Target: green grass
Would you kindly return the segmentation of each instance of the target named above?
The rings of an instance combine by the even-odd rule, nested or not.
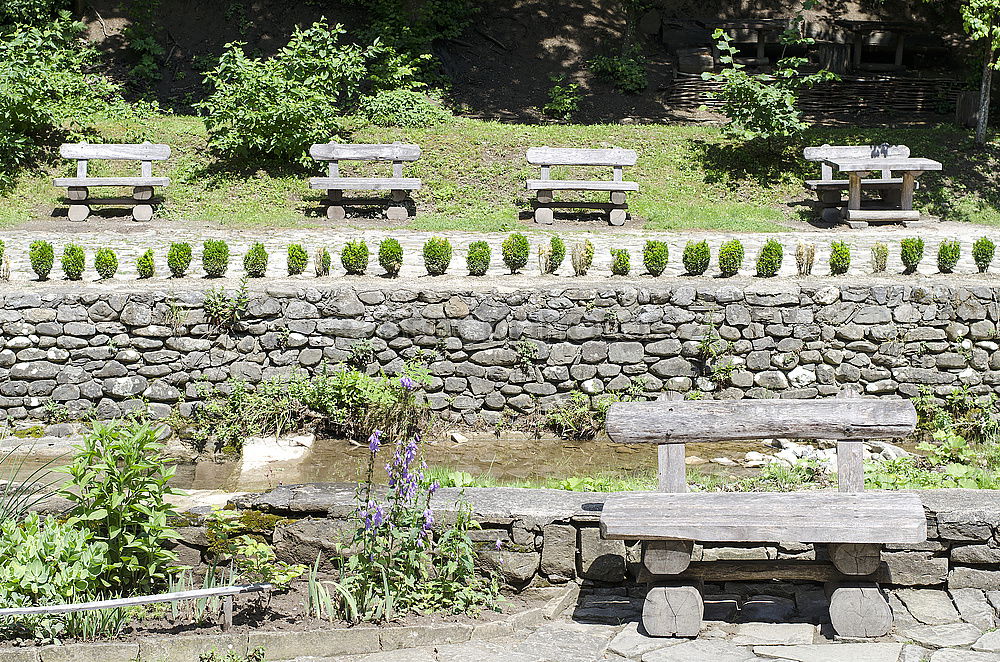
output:
[[[536,229],[527,219],[531,202],[523,180],[538,176],[538,169],[524,162],[525,149],[536,145],[633,148],[640,154],[636,167],[626,169],[626,178],[640,182],[640,192],[629,196],[630,211],[648,230],[781,231],[808,214],[796,202],[810,198],[801,181],[818,173],[818,165],[802,161],[800,144],[780,155],[748,153],[727,143],[716,127],[644,125],[521,125],[459,118],[443,125],[414,129],[381,128],[357,124],[349,139],[355,142],[414,142],[422,146],[422,159],[407,167],[407,175],[423,178],[423,188],[413,194],[420,212],[405,227],[420,230],[508,231],[516,227]],[[207,222],[234,227],[295,227],[328,226],[320,208],[321,192],[308,190],[307,178],[322,171],[320,164],[280,163],[245,160],[235,163],[220,162],[208,152],[205,125],[198,117],[166,116],[150,119],[146,130],[151,139],[172,145],[173,156],[153,169],[172,178],[159,214],[163,219]],[[926,210],[952,220],[1000,226],[1000,193],[995,180],[1000,167],[1000,147],[974,152],[968,130],[944,126],[895,129],[813,128],[801,144],[860,144],[888,142],[909,144],[914,155],[942,160],[945,171],[924,176],[916,202]],[[51,187],[51,177],[73,173],[74,164],[54,156],[44,170],[24,175],[15,188],[0,200],[0,228],[51,215],[53,209],[63,209],[59,199],[63,192]],[[124,142],[130,128],[107,123],[97,128],[104,140]],[[386,165],[344,163],[341,172],[388,172]],[[91,162],[92,175],[109,174],[134,165]],[[609,176],[608,169],[577,169],[574,177]],[[552,175],[559,178],[569,173],[554,167]],[[583,194],[585,199],[604,200],[604,196]]]

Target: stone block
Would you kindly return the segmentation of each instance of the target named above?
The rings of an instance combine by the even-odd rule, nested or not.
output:
[[[947,580],[948,570],[948,558],[935,556],[932,552],[920,551],[882,551],[882,558],[887,566],[887,578],[890,583],[901,586],[923,586],[941,584]]]
[[[599,529],[590,527],[579,529],[579,544],[578,575],[583,578],[602,582],[617,583],[623,581],[626,577],[625,544],[620,540],[605,540],[601,538]]]
[[[574,526],[567,524],[557,524],[553,523],[542,526],[542,534],[541,571],[551,582],[564,582],[573,579],[575,575],[577,544],[577,533]]]

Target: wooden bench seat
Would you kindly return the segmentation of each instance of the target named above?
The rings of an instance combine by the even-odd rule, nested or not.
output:
[[[419,190],[422,185],[421,179],[403,177],[403,162],[415,161],[420,158],[421,151],[419,145],[396,143],[389,144],[346,144],[332,143],[311,145],[310,154],[316,161],[329,161],[327,177],[312,177],[308,182],[311,189],[326,190],[329,203],[326,210],[326,216],[334,221],[346,218],[346,205],[380,205],[387,204],[386,217],[392,220],[403,220],[409,217],[409,209],[403,203],[408,200],[410,191]],[[376,162],[392,162],[392,177],[341,177],[338,162],[342,160]],[[359,191],[390,191],[390,199],[353,197],[345,199],[344,190]]]
[[[805,180],[805,186],[807,189],[820,191],[829,190],[843,191],[849,188],[849,179],[821,180]],[[865,188],[874,189],[895,189],[901,187],[902,183],[902,178],[867,178],[862,181]]]
[[[132,205],[132,216],[135,221],[149,221],[153,215],[153,204],[160,199],[154,197],[156,187],[167,187],[170,183],[169,177],[153,177],[152,172],[152,162],[170,158],[170,146],[163,144],[145,143],[138,144],[105,144],[71,143],[63,144],[59,150],[62,157],[77,160],[76,177],[54,177],[53,186],[66,188],[69,202],[68,215],[72,221],[82,221],[89,217],[92,205]],[[139,176],[88,176],[88,163],[95,160],[141,161]],[[132,198],[116,197],[93,198],[90,193],[92,187],[132,187]]]
[[[526,158],[529,163],[540,166],[541,178],[526,180],[526,189],[535,192],[534,219],[536,223],[551,224],[554,219],[554,208],[583,208],[608,210],[608,223],[618,226],[623,225],[627,217],[626,193],[639,190],[638,183],[623,181],[623,167],[635,165],[638,154],[633,150],[612,148],[606,149],[562,148],[536,147],[527,150]],[[588,180],[552,179],[550,175],[552,166],[574,166],[578,167],[597,166],[613,168],[612,180]],[[610,203],[554,201],[552,192],[557,190],[605,191],[610,193]]]
[[[916,494],[895,492],[834,493],[828,492],[752,493],[647,493],[615,494],[606,500],[601,517],[601,531],[605,538],[629,540],[696,540],[706,542],[773,542],[787,540],[810,543],[913,543],[926,541],[926,516],[920,499]]]

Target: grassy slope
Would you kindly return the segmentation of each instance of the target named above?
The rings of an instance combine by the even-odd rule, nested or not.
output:
[[[783,228],[776,223],[809,216],[808,209],[794,203],[807,197],[800,182],[816,175],[816,168],[796,157],[794,150],[782,159],[749,154],[728,147],[715,127],[642,125],[521,125],[458,119],[449,124],[423,129],[385,129],[367,126],[357,128],[351,139],[357,142],[415,142],[423,147],[423,157],[407,171],[424,179],[424,188],[415,195],[420,214],[407,226],[415,229],[493,231],[513,228],[518,215],[530,209],[523,179],[537,176],[537,169],[526,165],[523,156],[527,146],[625,146],[639,151],[639,164],[625,173],[641,184],[641,192],[630,199],[633,214],[650,229],[694,229],[744,231],[771,231]],[[229,226],[290,226],[319,224],[318,192],[308,190],[305,179],[318,170],[294,164],[237,163],[234,167],[219,163],[207,154],[205,125],[196,117],[170,117],[151,119],[148,134],[173,146],[172,160],[156,169],[173,178],[160,214],[162,218],[216,222]],[[917,201],[929,211],[952,219],[1000,226],[1000,195],[993,180],[998,169],[1000,149],[970,153],[968,132],[948,127],[900,129],[815,129],[806,137],[805,144],[899,142],[910,145],[915,155],[937,158],[945,163],[945,175],[927,175]],[[58,206],[59,191],[50,186],[50,176],[71,173],[70,162],[56,162],[45,172],[25,176],[14,191],[0,200],[0,226],[9,226],[35,218],[45,218]],[[99,127],[105,141],[124,141],[123,130],[115,125]],[[92,175],[109,170],[106,164],[92,164]]]

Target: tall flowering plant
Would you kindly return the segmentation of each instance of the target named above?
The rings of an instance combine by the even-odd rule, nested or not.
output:
[[[454,522],[444,526],[435,520],[431,500],[439,485],[425,478],[426,463],[421,459],[419,434],[387,444],[377,429],[369,439],[369,458],[365,482],[359,485],[354,519],[355,527],[350,553],[340,564],[340,577],[337,585],[341,615],[351,621],[386,621],[410,612],[423,613],[441,611],[457,613],[497,607],[499,597],[499,583],[496,577],[478,574],[475,565],[475,550],[467,531],[480,528],[467,504],[460,503]],[[392,456],[384,462],[388,480],[387,490],[374,485],[375,464],[390,451]]]

